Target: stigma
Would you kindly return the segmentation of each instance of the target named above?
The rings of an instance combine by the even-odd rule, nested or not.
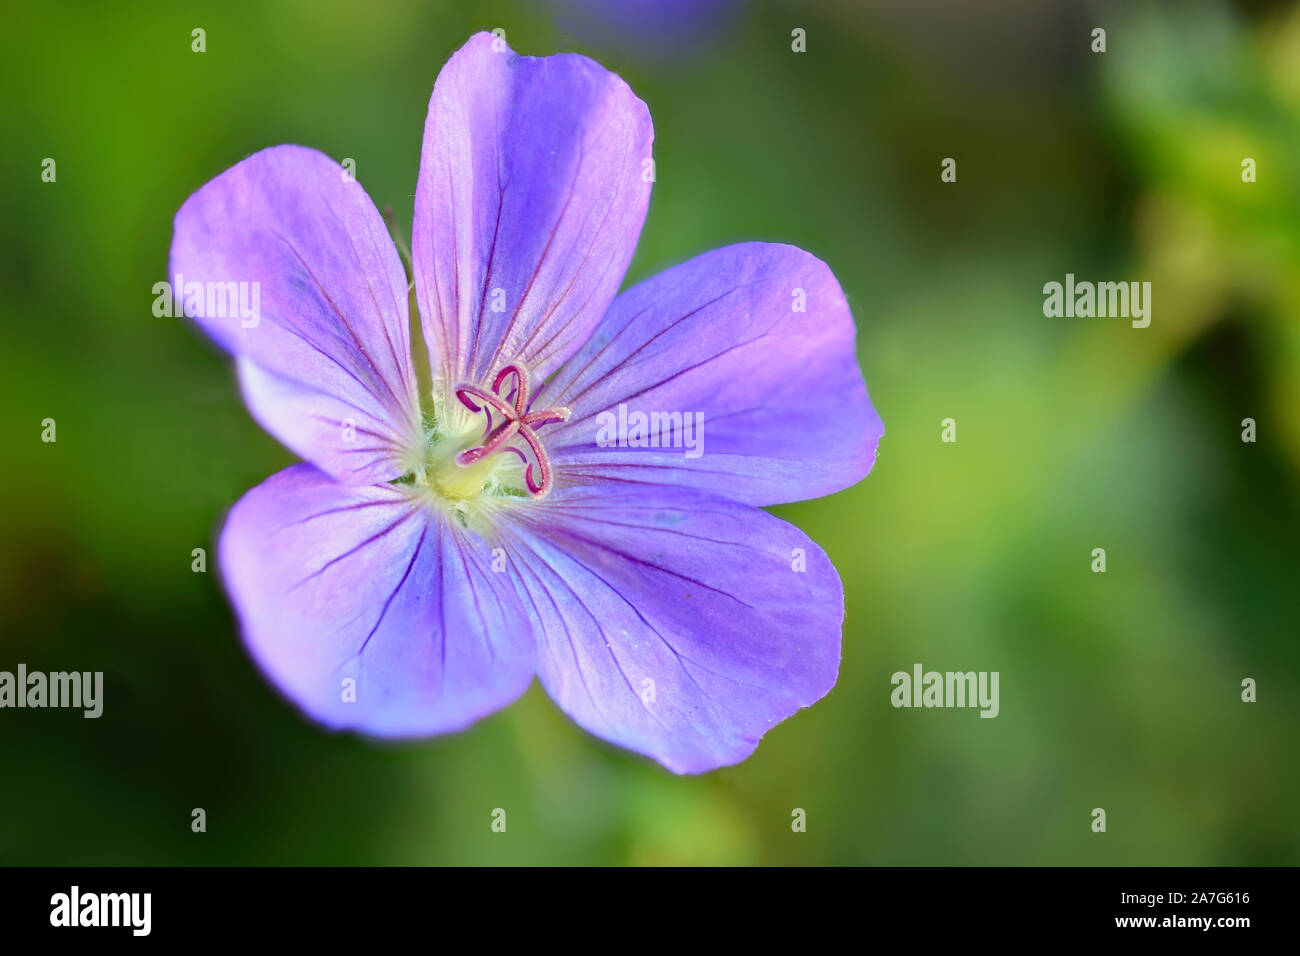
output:
[[[454,459],[457,466],[471,473],[499,452],[506,451],[517,455],[525,462],[524,481],[530,495],[539,498],[548,494],[553,487],[554,475],[546,450],[537,434],[537,429],[545,425],[566,421],[571,414],[567,406],[532,410],[528,375],[522,364],[512,363],[502,368],[495,377],[489,390],[467,382],[457,385],[453,393],[464,407],[474,413],[483,412],[487,420],[481,443],[460,451]],[[501,417],[500,423],[494,425],[493,411]],[[527,448],[531,458],[519,446],[510,442],[517,442]]]

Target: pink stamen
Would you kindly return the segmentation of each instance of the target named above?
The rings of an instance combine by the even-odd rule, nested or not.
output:
[[[553,486],[553,475],[548,456],[534,429],[544,425],[566,421],[571,413],[566,406],[529,411],[529,378],[523,366],[512,362],[497,373],[490,391],[468,384],[458,385],[454,391],[459,401],[473,412],[484,411],[488,421],[483,444],[458,453],[456,463],[463,467],[476,463],[503,448],[516,454],[526,463],[524,479],[530,493],[536,497],[547,495]],[[522,439],[533,453],[537,470],[535,479],[534,465],[520,449],[505,444],[516,436]],[[493,409],[502,415],[505,420],[494,429],[491,424]],[[513,376],[513,386],[504,398],[501,393],[503,385]]]
[[[480,461],[494,452],[506,442],[511,439],[520,428],[519,421],[506,421],[496,428],[486,439],[482,445],[460,452],[456,458],[457,464],[463,467]]]
[[[490,406],[501,413],[510,417],[514,409],[496,394],[491,393],[472,385],[459,385],[455,390],[457,397],[466,407],[475,412],[479,411],[485,406]],[[479,400],[480,404],[475,404],[471,397]]]

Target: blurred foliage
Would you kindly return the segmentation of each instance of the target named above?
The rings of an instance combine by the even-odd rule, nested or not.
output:
[[[644,56],[636,38],[566,31],[546,4],[391,2],[64,3],[14,7],[0,41],[3,210],[0,525],[0,668],[105,670],[105,716],[94,722],[68,711],[0,711],[0,861],[20,863],[775,863],[1212,864],[1300,862],[1296,581],[1300,524],[1300,17],[1293,5],[851,2],[714,4]],[[843,574],[848,606],[840,684],[825,700],[772,731],[745,765],[686,779],[585,736],[534,687],[523,700],[459,736],[387,746],[309,726],[267,686],[241,649],[216,573],[191,574],[190,549],[210,546],[226,507],[292,458],[243,412],[228,362],[182,323],[151,316],[152,284],[165,276],[172,215],[188,194],[249,152],[290,141],[353,159],[370,196],[409,224],[425,107],[438,68],[473,30],[499,26],[522,53],[580,50],[625,76],[655,117],[658,182],[630,282],[727,241],[792,241],[827,260],[841,280],[859,322],[862,367],[888,428],[873,475],[842,495],[777,510],[823,543]],[[941,670],[999,670],[1002,715],[892,709],[888,676],[917,662]],[[1041,286],[1066,274],[1154,282],[1153,324],[1043,318]],[[958,158],[958,183],[939,183],[943,156]],[[1093,26],[1108,28],[1108,53],[1088,51]],[[1242,677],[1259,680],[1259,703],[1240,703]],[[1090,810],[1107,808],[1109,833],[1090,833]],[[1107,548],[1108,573],[1090,574],[1090,550]],[[190,808],[207,809],[208,833],[190,833]],[[939,442],[939,421],[957,419],[957,444]],[[489,831],[494,807],[508,809],[508,834]],[[792,27],[807,29],[808,53],[790,52]],[[1258,183],[1241,183],[1242,157],[1258,160]],[[44,417],[58,420],[58,443],[39,442]],[[1242,418],[1258,420],[1258,443],[1240,442]],[[40,182],[41,158],[57,159],[57,183]],[[207,30],[207,53],[190,52],[192,28]],[[790,832],[794,807],[808,811],[807,833]]]

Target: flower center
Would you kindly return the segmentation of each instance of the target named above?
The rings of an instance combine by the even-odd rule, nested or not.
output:
[[[548,456],[535,430],[544,425],[568,420],[571,411],[565,407],[529,410],[530,395],[528,374],[522,365],[512,363],[500,369],[489,391],[472,384],[458,384],[454,390],[457,399],[472,412],[484,411],[486,418],[483,442],[456,454],[455,464],[466,471],[466,483],[472,485],[476,479],[481,488],[480,467],[496,452],[506,450],[518,455],[526,464],[524,479],[529,492],[535,497],[545,496],[553,487],[553,475]],[[507,443],[518,439],[532,452],[533,461],[520,449]],[[501,417],[501,423],[494,425],[493,411]]]

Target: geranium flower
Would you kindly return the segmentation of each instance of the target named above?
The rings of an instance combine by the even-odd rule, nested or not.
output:
[[[255,419],[306,461],[270,477],[233,506],[219,538],[219,565],[249,651],[273,683],[313,719],[384,738],[460,730],[518,697],[536,676],[563,710],[590,732],[686,773],[743,761],[768,728],[825,695],[837,680],[844,598],[837,571],[816,543],[759,507],[824,495],[852,484],[869,472],[882,431],[856,362],[854,321],[827,265],[791,246],[749,242],[706,253],[616,296],[642,227],[650,192],[652,126],[646,107],[619,78],[582,56],[519,57],[483,33],[451,57],[435,83],[425,128],[413,222],[412,271],[430,372],[420,387],[408,323],[408,279],[383,220],[360,185],[324,154],[294,145],[269,148],[232,167],[189,198],[176,216],[170,267],[186,284],[258,283],[260,312],[253,322],[215,314],[186,298],[187,313],[234,358],[244,398]],[[634,427],[597,441],[619,409],[626,419],[662,417],[652,437]],[[685,454],[677,421],[704,423],[698,458]]]

